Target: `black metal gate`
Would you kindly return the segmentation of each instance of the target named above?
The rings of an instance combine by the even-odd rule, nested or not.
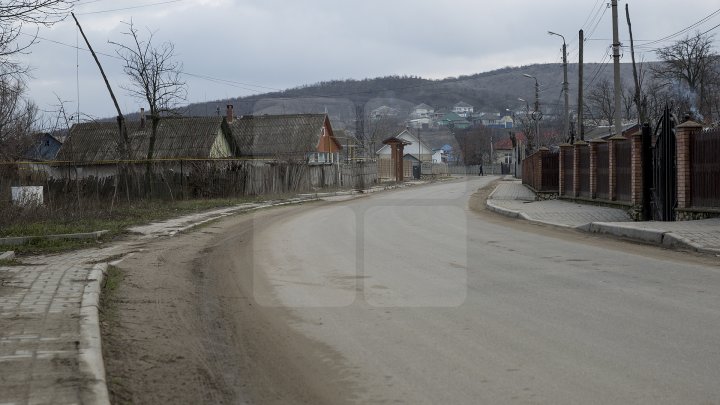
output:
[[[652,150],[652,184],[650,188],[650,192],[652,219],[658,221],[674,221],[677,202],[676,175],[676,146],[675,127],[678,121],[666,106],[663,116],[658,122],[653,136],[654,140]]]

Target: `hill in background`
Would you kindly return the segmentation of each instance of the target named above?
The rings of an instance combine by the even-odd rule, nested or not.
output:
[[[328,81],[272,93],[188,105],[184,114],[198,116],[224,114],[226,104],[233,104],[236,115],[247,115],[305,113],[328,113],[335,128],[354,131],[358,117],[364,114],[365,120],[373,109],[385,105],[398,109],[401,117],[407,115],[416,104],[425,103],[439,110],[452,108],[454,104],[463,101],[475,106],[475,112],[503,112],[507,109],[518,111],[526,107],[518,98],[527,100],[532,110],[535,96],[534,80],[521,76],[527,74],[537,77],[540,87],[540,98],[541,110],[547,114],[562,110],[562,89],[563,73],[561,64],[538,64],[514,68],[510,67],[473,75],[434,80],[408,76],[392,76],[372,79]],[[584,65],[586,90],[602,80],[612,80],[612,64],[588,64]],[[570,84],[570,106],[574,111],[577,100],[578,64],[568,64],[568,80]],[[629,86],[632,81],[632,65],[623,63],[620,70],[624,86]]]

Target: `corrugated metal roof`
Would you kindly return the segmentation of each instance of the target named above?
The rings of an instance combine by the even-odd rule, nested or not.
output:
[[[212,147],[216,140],[218,135],[222,133],[223,117],[204,117],[182,118],[168,117],[162,119],[158,127],[153,157],[155,159],[192,158],[209,158]],[[94,162],[123,160],[129,158],[122,153],[122,139],[117,122],[88,122],[74,125],[71,129],[70,135],[60,150],[56,159],[62,161]],[[145,160],[147,156],[151,133],[151,123],[149,119],[142,129],[139,121],[127,122],[128,132],[130,140],[130,149],[129,160]]]
[[[326,114],[291,114],[287,115],[275,115],[245,116],[234,120],[229,124],[233,138],[241,156],[258,157],[274,157],[297,158],[304,159],[306,153],[317,150],[318,144],[326,119]],[[343,148],[334,137],[330,125],[328,125],[333,140],[338,148]]]

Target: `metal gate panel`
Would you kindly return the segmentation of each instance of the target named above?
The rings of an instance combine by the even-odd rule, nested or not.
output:
[[[653,219],[657,221],[675,221],[675,209],[677,205],[676,172],[676,145],[675,128],[677,121],[667,107],[655,130],[655,141],[652,150],[652,171],[651,204]]]

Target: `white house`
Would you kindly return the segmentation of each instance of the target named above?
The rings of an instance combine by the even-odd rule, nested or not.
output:
[[[473,106],[461,101],[453,106],[452,111],[461,117],[466,118],[471,115],[472,115],[474,111],[474,107]]]
[[[432,159],[432,163],[447,163],[447,153],[442,149],[437,149],[433,151]]]
[[[409,126],[415,129],[426,129],[430,128],[433,124],[433,120],[431,118],[427,117],[425,118],[418,118],[410,119],[408,122]]]
[[[420,140],[417,136],[406,129],[395,137],[410,143],[409,145],[405,146],[403,152],[405,156],[410,155],[422,162],[431,162],[434,154],[433,150],[425,143]],[[391,145],[386,145],[377,151],[378,158],[384,158],[391,159]]]
[[[387,118],[394,118],[398,116],[400,112],[396,109],[388,106],[382,106],[377,108],[371,111],[370,116],[371,120],[375,121]]]
[[[433,117],[435,110],[430,106],[426,104],[422,103],[414,107],[414,108],[410,115],[411,120],[427,118],[430,119]]]

